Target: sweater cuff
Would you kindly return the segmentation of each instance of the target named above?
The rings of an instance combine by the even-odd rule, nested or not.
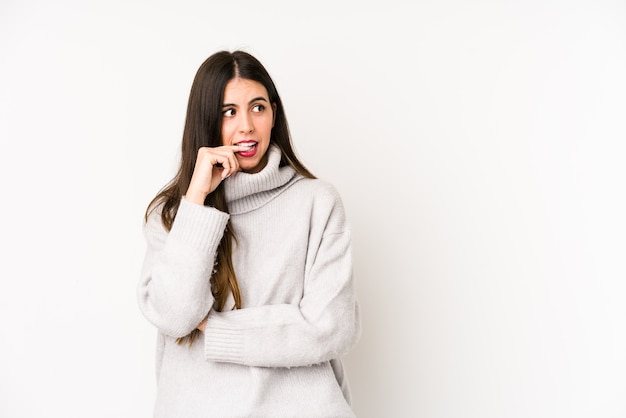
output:
[[[180,203],[170,234],[171,238],[197,249],[202,253],[209,252],[217,248],[225,230],[229,219],[228,214],[211,207],[207,207],[189,202],[183,197]]]
[[[205,326],[204,335],[204,349],[205,359],[209,361],[225,362],[232,363],[243,364],[244,348],[244,332],[240,329],[227,328],[227,322],[219,317],[219,313],[213,311],[210,314]]]

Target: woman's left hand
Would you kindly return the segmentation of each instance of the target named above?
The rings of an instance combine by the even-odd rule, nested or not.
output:
[[[197,329],[204,332],[206,324],[207,319],[206,321],[206,319],[202,321],[197,327]]]

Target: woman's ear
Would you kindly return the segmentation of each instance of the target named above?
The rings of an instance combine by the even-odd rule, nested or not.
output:
[[[276,103],[272,103],[273,114],[273,118],[272,127],[274,127],[276,116],[276,111],[277,107]]]

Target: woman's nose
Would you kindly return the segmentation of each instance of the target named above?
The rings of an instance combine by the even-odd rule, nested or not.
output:
[[[245,112],[242,116],[241,114],[239,130],[243,133],[248,133],[253,131],[253,123],[250,115],[246,113]]]

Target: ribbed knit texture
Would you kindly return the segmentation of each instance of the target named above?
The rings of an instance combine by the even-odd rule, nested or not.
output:
[[[148,246],[139,286],[139,305],[146,318],[158,328],[157,371],[158,390],[154,416],[166,418],[224,417],[352,417],[349,388],[340,358],[354,346],[360,335],[360,321],[352,274],[351,237],[341,200],[335,189],[325,181],[302,178],[291,167],[279,167],[280,150],[271,146],[266,167],[257,174],[237,173],[224,181],[232,226],[238,239],[233,249],[233,261],[242,293],[243,307],[239,310],[228,310],[234,303],[231,295],[224,313],[212,310],[213,299],[208,285],[217,247],[230,215],[182,200],[172,231],[167,233],[161,225],[157,212],[149,218],[145,228]],[[208,315],[203,336],[191,346],[175,344],[175,338],[187,334]]]
[[[286,166],[279,169],[265,169],[258,173],[254,174],[239,172],[230,178],[225,183],[226,196],[230,214],[235,215],[247,212],[255,209],[263,205],[279,194],[287,188],[294,182],[302,178],[301,176],[297,176],[295,171],[290,166]],[[277,147],[271,146],[268,150],[268,160],[267,167],[273,167],[278,168],[281,157],[281,152]]]

